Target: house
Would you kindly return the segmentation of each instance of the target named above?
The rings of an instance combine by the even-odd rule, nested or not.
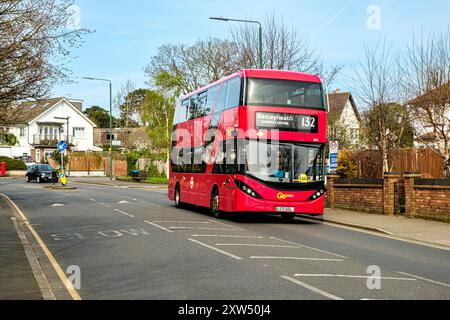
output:
[[[415,145],[417,148],[426,147],[424,148],[431,147],[439,149],[445,141],[450,142],[450,83],[446,84],[423,94],[410,101],[406,104],[414,130],[415,135],[414,137]]]
[[[60,97],[23,103],[18,107],[20,109],[18,118],[13,126],[5,127],[3,129],[16,136],[18,140],[18,144],[12,147],[4,146],[0,146],[0,155],[18,158],[25,158],[37,163],[46,162],[51,154],[57,150],[57,143],[64,140],[68,145],[68,151],[95,151],[93,140],[93,132],[96,125],[87,117],[82,112],[83,100],[77,100]],[[0,130],[3,125],[0,122]]]
[[[145,127],[140,127],[138,128],[113,128],[112,135],[113,148],[114,147],[124,150],[136,150],[141,151],[146,149],[149,145],[149,140],[147,132]],[[94,128],[94,145],[101,148],[110,145],[110,128]]]
[[[333,121],[337,121],[335,122],[346,131],[351,145],[355,145],[359,143],[361,124],[361,118],[356,105],[354,98],[350,92],[341,92],[337,89],[328,95],[329,99],[330,111],[328,115],[330,127],[333,125]]]

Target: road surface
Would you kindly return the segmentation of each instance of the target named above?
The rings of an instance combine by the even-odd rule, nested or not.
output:
[[[19,180],[1,180],[0,192],[10,197],[28,219],[55,261],[38,258],[58,300],[71,298],[55,270],[55,264],[69,276],[76,274],[76,293],[83,299],[175,299],[204,300],[219,299],[230,300],[251,299],[285,300],[436,299],[450,299],[450,251],[412,243],[348,228],[296,219],[293,223],[283,223],[279,217],[268,215],[246,215],[232,216],[225,220],[217,220],[210,216],[207,210],[191,208],[178,210],[167,199],[167,191],[149,186],[140,188],[98,186],[77,184],[78,190],[63,192],[48,190],[36,183],[27,184]]]

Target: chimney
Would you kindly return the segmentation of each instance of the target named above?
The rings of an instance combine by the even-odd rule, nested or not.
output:
[[[81,112],[83,112],[83,100],[81,100],[69,99],[69,100],[73,106],[79,110]]]
[[[340,93],[341,91],[341,89],[340,88],[336,88],[333,93],[336,94]]]

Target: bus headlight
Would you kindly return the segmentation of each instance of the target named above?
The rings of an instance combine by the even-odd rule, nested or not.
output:
[[[318,191],[313,194],[308,200],[309,201],[314,201],[318,199],[323,196],[326,192],[326,190],[324,189],[322,189]]]
[[[239,180],[236,180],[235,183],[238,188],[248,195],[254,198],[261,199],[263,199],[260,195],[249,186],[243,182]]]

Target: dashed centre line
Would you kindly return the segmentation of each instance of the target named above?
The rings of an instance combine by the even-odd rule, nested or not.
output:
[[[417,279],[410,278],[406,278],[386,277],[364,276],[354,275],[346,275],[326,274],[295,274],[294,277],[314,277],[341,278],[345,278],[366,279],[385,280],[406,281],[416,281]]]
[[[135,218],[135,216],[125,212],[118,209],[115,209],[115,211],[120,213],[131,218]]]
[[[209,235],[193,234],[195,235],[191,235],[191,237],[202,237],[219,238],[233,238],[250,239],[264,239],[264,237],[258,236],[248,236],[230,235]]]
[[[347,259],[348,257],[330,252],[328,251],[326,251],[316,248],[300,244],[289,241],[274,237],[271,237],[271,239],[280,241],[286,243],[298,246],[304,248],[319,252],[327,254],[336,256],[340,258]]]
[[[268,260],[295,260],[310,261],[314,261],[333,262],[343,262],[343,260],[335,259],[328,259],[314,258],[294,257],[290,257],[270,256],[253,256],[249,258],[251,259]]]
[[[236,229],[214,228],[204,228],[198,227],[200,228],[194,227],[178,227],[172,226],[168,228],[172,230],[197,230],[214,231],[240,231]]]
[[[225,251],[219,249],[204,243],[197,240],[196,240],[189,238],[188,240],[195,243],[207,248],[208,248],[212,250],[220,253],[230,257],[236,260],[242,260],[244,259],[240,257]]]
[[[281,276],[281,278],[282,278],[289,281],[293,283],[301,286],[309,290],[325,297],[329,299],[336,300],[344,300],[344,299],[329,293],[317,288],[303,282],[297,279],[287,276]]]
[[[147,221],[143,221],[146,223],[160,229],[165,231],[169,233],[173,233],[173,231],[166,228],[155,223]]]
[[[183,224],[211,224],[211,222],[197,221],[153,221],[156,223],[166,223]]]
[[[431,283],[443,286],[450,288],[450,284],[448,284],[441,282],[429,279],[414,275],[403,272],[397,272],[397,273],[414,278],[416,279],[425,281]]]
[[[277,245],[259,244],[236,244],[232,243],[228,244],[219,243],[215,245],[218,246],[229,246],[240,247],[238,246],[245,247],[259,247],[278,248],[299,249],[301,247],[295,246],[281,245]]]

